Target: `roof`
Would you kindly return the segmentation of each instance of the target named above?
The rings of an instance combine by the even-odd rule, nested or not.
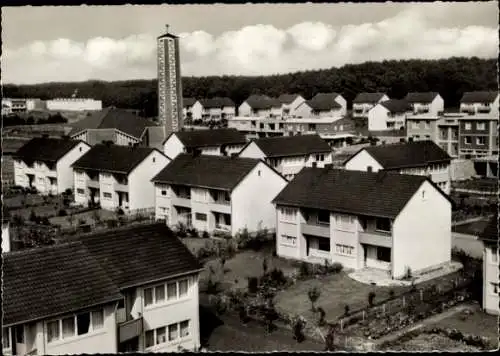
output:
[[[140,138],[146,127],[151,126],[158,126],[153,122],[137,115],[133,112],[128,110],[109,107],[100,111],[94,112],[89,116],[71,125],[72,127],[70,134],[72,136],[82,131],[89,129],[116,129],[136,138]]]
[[[379,103],[391,112],[394,113],[403,113],[411,110],[411,108],[406,100],[402,99],[390,99]]]
[[[442,149],[431,140],[424,140],[418,141],[371,146],[363,148],[344,163],[346,163],[364,149],[368,153],[385,169],[397,169],[407,167],[413,167],[424,166],[430,163],[445,162],[450,162],[451,158],[446,151]]]
[[[251,108],[259,110],[266,109],[270,109],[274,107],[280,107],[283,105],[282,104],[278,99],[272,98],[266,95],[250,95],[245,101]]]
[[[409,102],[410,103],[429,103],[433,101],[439,94],[440,93],[434,92],[410,92],[412,93],[408,93],[405,97],[405,100]]]
[[[171,133],[176,135],[186,148],[193,148],[215,146],[234,144],[242,144],[246,143],[246,138],[244,134],[235,129],[214,129],[210,130],[202,130],[182,131]],[[168,138],[164,141],[168,140]]]
[[[299,94],[283,94],[278,97],[278,101],[279,101],[283,104],[291,104],[298,96],[299,98]]]
[[[78,239],[84,244],[92,256],[94,256],[117,286],[122,290],[128,288],[193,272],[200,270],[202,267],[198,261],[181,241],[175,237],[163,222],[149,225],[141,225],[85,235],[81,235]]]
[[[193,98],[187,98],[183,97],[183,106],[184,108],[193,106],[196,103],[197,99]]]
[[[461,102],[464,103],[474,103],[478,102],[479,103],[481,102],[486,103],[486,102],[490,103],[492,102],[498,97],[499,93],[498,91],[477,91],[473,92],[465,92],[462,97]]]
[[[97,144],[91,148],[88,152],[75,162],[71,167],[83,169],[121,173],[128,174],[140,163],[156,149],[149,147],[112,145],[102,144]]]
[[[157,39],[159,39],[167,37],[173,38],[175,39],[179,38],[179,37],[173,34],[168,31],[168,27],[166,33],[162,35],[157,37]]]
[[[337,93],[319,93],[305,103],[314,110],[323,111],[328,111],[334,109],[341,108],[341,105],[334,100],[340,95]]]
[[[2,254],[3,262],[3,325],[17,324],[58,315],[117,300],[123,298],[118,288],[97,261],[80,242],[71,243],[7,253]],[[135,245],[134,250],[139,247]]]
[[[154,126],[152,127],[147,127],[144,132],[142,142],[146,141],[148,147],[154,148],[158,149],[162,151],[162,144],[165,139],[165,130],[163,126]],[[143,139],[146,138],[146,140]]]
[[[267,157],[280,157],[289,156],[306,155],[314,153],[332,152],[331,148],[326,141],[321,138],[318,134],[309,134],[307,135],[286,136],[263,138],[253,141],[262,151]]]
[[[261,161],[257,159],[235,157],[231,157],[204,155],[200,155],[196,157],[186,154],[180,154],[156,176],[151,180],[154,182],[166,183],[209,188],[227,190],[231,190]]]
[[[234,107],[235,105],[233,101],[230,98],[226,97],[213,97],[215,98],[205,99],[201,99],[200,101],[203,107],[206,108],[217,108],[230,107]]]
[[[80,143],[81,141],[66,139],[61,139],[40,137],[36,137],[29,141],[19,149],[17,151],[13,156],[17,157],[24,160],[50,162],[56,162],[72,149]]]
[[[380,101],[380,99],[382,99],[384,95],[387,95],[385,93],[381,93],[377,92],[373,93],[372,93],[365,92],[357,94],[357,95],[353,101],[353,103],[376,103]]]
[[[429,179],[422,176],[397,174],[383,171],[377,173],[339,169],[307,168],[302,169],[294,179],[282,190],[274,200],[276,204],[333,211],[347,213],[381,217],[395,218],[423,183]]]
[[[486,243],[491,243],[498,244],[498,237],[499,239],[498,230],[498,211],[489,219],[488,223],[482,232],[480,233],[479,238],[485,242]]]

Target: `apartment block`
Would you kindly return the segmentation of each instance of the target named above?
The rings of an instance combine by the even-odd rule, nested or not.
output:
[[[483,256],[483,308],[488,314],[498,315],[500,314],[499,307],[500,303],[499,296],[499,263],[498,240],[498,212],[489,221],[483,232],[480,234],[480,238],[484,245]]]
[[[100,144],[94,146],[83,156],[72,165],[74,170],[75,202],[84,205],[94,205],[99,204],[103,209],[114,210],[120,208],[125,212],[131,212],[143,209],[154,209],[155,186],[149,181],[169,163],[170,159],[157,149],[144,147],[122,146],[107,144]]]
[[[451,202],[448,197],[425,177],[390,173],[383,171],[377,173],[334,169],[304,168],[274,200],[276,207],[276,218],[277,254],[282,257],[317,263],[338,262],[347,268],[358,269],[370,268],[386,270],[391,278],[402,278],[409,267],[415,275],[451,261]]]
[[[352,117],[357,118],[368,117],[368,112],[377,104],[381,102],[389,100],[389,97],[384,93],[370,93],[364,92],[357,95],[353,101],[352,106]]]
[[[370,109],[367,115],[368,119],[368,131],[399,130],[406,126],[405,125],[406,118],[409,113],[411,113],[412,108],[406,100],[388,99],[390,100],[383,101],[377,104]]]
[[[275,228],[274,207],[270,201],[283,189],[287,182],[281,175],[262,161],[256,159],[202,155],[196,156],[181,154],[151,180],[155,183],[156,198],[156,219],[165,221],[169,225],[174,227],[180,223],[194,227],[199,231],[228,233],[233,236],[239,231],[245,228],[252,233],[264,227],[271,230]]]
[[[194,98],[185,98],[184,96],[183,101],[183,116],[184,120],[188,119],[193,120],[198,120],[202,119],[203,106],[202,105],[199,100],[198,100]]]
[[[240,153],[238,157],[259,159],[263,160],[290,181],[303,167],[322,167],[332,163],[332,150],[326,141],[316,134],[308,134],[310,135],[289,136],[257,139],[247,144]]]
[[[226,97],[214,97],[216,98],[204,99],[200,100],[202,111],[201,118],[205,121],[219,121],[223,119],[227,120],[235,116],[236,109],[234,102],[230,98]]]
[[[377,172],[382,170],[396,172],[403,174],[418,175],[428,177],[445,193],[449,194],[451,189],[450,174],[450,165],[451,157],[431,140],[425,141],[408,142],[364,147],[344,162],[345,169],[350,170]]]
[[[444,101],[440,94],[435,92],[412,92],[407,94],[404,100],[406,100],[411,107],[414,115],[423,114],[438,115],[444,111]]]
[[[499,113],[499,95],[498,91],[477,91],[473,92],[465,92],[462,97],[460,105],[460,111],[467,114],[471,115],[478,114],[490,114],[494,116],[498,117]]]
[[[182,350],[197,351],[200,345],[199,329],[198,276],[202,267],[186,247],[161,224],[154,224],[75,237],[75,241],[52,246],[2,254],[3,264],[3,354],[20,355],[51,355],[132,352],[177,352]]]
[[[295,111],[296,116],[300,118],[321,117],[344,117],[347,112],[347,104],[345,99],[338,93],[318,93],[311,99],[304,102],[297,107]]]
[[[66,139],[59,139],[43,137],[38,137],[30,140],[13,155],[14,163],[15,185],[21,186],[25,188],[31,187],[35,187],[40,194],[61,194],[67,189],[72,189],[74,185],[72,164],[80,158],[90,150],[90,146],[84,142]]]
[[[459,121],[459,157],[469,159],[498,155],[499,140],[498,139],[498,115],[494,116],[490,114],[475,114],[462,117]]]

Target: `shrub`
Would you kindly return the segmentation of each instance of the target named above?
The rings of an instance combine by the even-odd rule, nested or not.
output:
[[[372,307],[374,303],[375,296],[376,296],[375,292],[371,291],[370,293],[369,291],[368,298],[368,303],[370,307]]]
[[[71,188],[67,188],[64,192],[63,194],[69,196],[70,196],[74,193],[73,192]]]
[[[410,267],[408,266],[406,266],[405,269],[405,273],[403,279],[408,280],[412,279],[413,277],[412,271]]]
[[[253,294],[257,293],[259,285],[259,282],[257,277],[249,277],[247,278],[248,282],[248,292],[252,294]]]
[[[390,289],[392,290],[389,290],[389,298],[392,299],[395,297],[395,293],[394,290]]]
[[[288,279],[284,274],[282,270],[277,268],[273,268],[271,271],[263,275],[260,281],[260,285],[265,285],[269,287],[275,288],[279,288],[284,286],[288,283]]]
[[[303,342],[305,339],[304,329],[305,327],[305,323],[301,317],[300,316],[296,318],[295,318],[292,323],[293,339],[295,340],[299,343]]]
[[[349,305],[346,304],[344,307],[344,315],[347,316],[349,315],[350,309]]]
[[[320,290],[316,287],[314,287],[308,290],[308,297],[311,303],[311,310],[314,312],[316,310],[315,305],[316,302],[319,298],[321,294]]]
[[[124,215],[124,210],[121,208],[117,208],[116,213],[116,214],[120,216]]]
[[[334,273],[339,273],[343,270],[343,266],[342,264],[338,262],[334,262],[331,266],[331,271]]]
[[[217,294],[219,290],[219,284],[217,281],[213,281],[211,276],[208,280],[207,283],[207,291],[206,289],[207,294]]]
[[[208,232],[205,230],[204,232],[203,230],[202,237],[203,238],[209,238],[210,237]]]
[[[186,225],[181,222],[180,221],[177,225],[177,236],[182,238],[187,236],[187,229]]]
[[[30,213],[29,221],[30,220],[32,222],[36,222],[38,221],[38,217],[33,209],[32,209]]]
[[[299,268],[299,277],[302,278],[306,278],[310,276],[311,274],[311,267],[309,263],[305,262],[301,262]]]

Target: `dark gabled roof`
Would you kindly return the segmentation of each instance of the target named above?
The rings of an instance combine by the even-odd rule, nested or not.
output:
[[[159,149],[161,152],[163,149],[162,145],[165,139],[165,128],[162,126],[155,126],[151,127],[147,127],[144,132],[141,138],[142,143],[146,142],[148,147]]]
[[[278,97],[278,101],[283,104],[291,104],[298,96],[299,98],[299,94],[283,94]]]
[[[314,110],[323,111],[329,111],[329,110],[341,108],[341,105],[334,100],[341,94],[335,93],[319,93],[305,103]]]
[[[174,133],[184,145],[187,148],[193,148],[217,146],[232,144],[242,144],[246,143],[246,138],[243,133],[235,129],[215,129],[211,130],[202,130],[182,131]],[[164,141],[168,140],[168,138]]]
[[[145,284],[200,270],[202,267],[197,260],[181,241],[175,237],[164,223],[135,226],[97,233],[82,235],[78,238],[101,265],[117,286],[122,290],[127,288]]]
[[[154,182],[166,183],[226,190],[231,190],[261,161],[257,159],[204,155],[200,155],[196,157],[186,154],[180,154],[156,176],[151,180]]]
[[[89,251],[79,242],[69,243],[2,254],[3,262],[3,325],[18,324],[58,315],[118,300],[123,298],[119,290],[102,267]],[[134,246],[133,251],[137,250],[138,246]]]
[[[347,213],[381,217],[395,218],[419,188],[428,179],[422,176],[396,174],[383,171],[376,173],[338,169],[310,168],[303,168],[298,174],[278,195],[274,200],[276,204],[333,211]]]
[[[392,113],[403,113],[409,111],[411,111],[411,107],[408,102],[404,99],[390,99],[379,103]]]
[[[197,99],[193,98],[189,98],[183,97],[183,107],[185,108],[190,107],[196,103]]]
[[[154,148],[149,147],[112,145],[102,144],[97,144],[91,148],[88,152],[75,162],[71,167],[75,168],[128,174],[139,164],[153,152]]]
[[[200,102],[204,108],[208,108],[206,109],[213,108],[234,107],[235,105],[233,101],[230,98],[226,97],[216,97],[212,98],[206,99],[201,99]]]
[[[410,92],[412,93],[408,93],[405,97],[405,100],[410,103],[429,103],[433,101],[439,94],[440,93],[434,92]]]
[[[272,98],[266,95],[250,95],[245,101],[252,109],[261,110],[270,109],[274,107],[280,107],[282,106],[281,102],[277,99],[276,98]]]
[[[462,103],[490,103],[494,101],[500,93],[497,91],[476,91],[474,92],[465,92],[462,97],[461,102]]]
[[[353,103],[377,103],[386,94],[384,93],[375,92],[375,93],[364,92],[357,94],[357,95],[353,101]]]
[[[447,152],[430,140],[421,140],[423,141],[418,141],[371,146],[363,148],[354,155],[348,160],[345,163],[354,157],[360,152],[364,150],[372,156],[384,169],[388,170],[409,167],[414,167],[425,166],[430,163],[450,162],[451,158]]]
[[[116,129],[136,138],[140,138],[146,127],[151,126],[157,126],[154,122],[136,115],[135,113],[129,110],[121,109],[112,107],[108,107],[100,111],[93,113],[89,116],[71,125],[72,127],[70,134],[70,137],[82,131],[89,129]]]
[[[31,161],[56,162],[72,149],[80,143],[81,141],[66,139],[47,138],[41,137],[36,137],[29,141],[19,149],[17,151],[13,156],[24,160]]]
[[[480,232],[479,238],[484,242],[488,244],[498,244],[499,235],[498,234],[498,211],[489,219],[488,223],[482,232],[481,234]]]
[[[309,135],[301,135],[291,136],[273,137],[257,139],[253,141],[267,157],[282,157],[289,156],[306,155],[316,153],[331,152],[331,148],[326,141],[316,134],[311,134]]]

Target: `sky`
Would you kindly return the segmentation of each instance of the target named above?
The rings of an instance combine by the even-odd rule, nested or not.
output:
[[[181,58],[181,71],[183,76],[231,75],[266,75],[341,66],[345,64],[390,59],[435,59],[456,56],[475,56],[483,58],[498,58],[498,1],[483,1],[479,2],[289,4],[138,5],[114,6],[2,7],[2,51],[1,66],[3,83],[27,84],[58,81],[150,79],[156,77],[156,37],[164,33],[166,24],[170,25],[170,31],[180,36]]]

